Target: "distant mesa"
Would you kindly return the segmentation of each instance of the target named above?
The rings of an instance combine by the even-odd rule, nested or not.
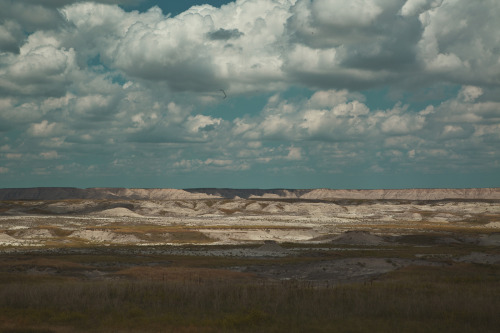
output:
[[[201,193],[191,193],[184,190],[174,189],[139,189],[117,188],[88,188],[84,189],[78,188],[56,187],[38,187],[36,188],[22,188],[0,189],[0,200],[56,200],[79,199],[119,199],[142,200],[163,200],[186,199],[201,199],[218,198],[209,194]]]
[[[343,199],[354,200],[454,200],[500,200],[500,188],[438,189],[391,189],[369,190],[315,189],[246,189],[212,188],[176,189],[104,188],[85,188],[87,189],[64,187],[37,187],[35,188],[10,188],[0,189],[0,200],[54,200],[77,199],[120,199],[143,200],[168,200],[201,199],[290,199],[313,200],[339,200]]]

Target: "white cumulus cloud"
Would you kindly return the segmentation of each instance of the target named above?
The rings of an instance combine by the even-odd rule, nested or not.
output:
[[[43,122],[32,124],[28,131],[30,135],[37,137],[42,137],[49,136],[55,131],[57,123],[50,123],[46,120],[41,121]]]

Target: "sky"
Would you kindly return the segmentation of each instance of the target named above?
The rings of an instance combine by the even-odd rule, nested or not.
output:
[[[94,187],[179,188],[221,187],[238,188],[340,188],[344,189],[500,187],[500,3],[496,0],[200,0],[167,1],[151,0],[0,0],[0,188],[49,186]]]

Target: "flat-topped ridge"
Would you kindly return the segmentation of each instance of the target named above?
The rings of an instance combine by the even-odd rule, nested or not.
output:
[[[197,199],[225,198],[230,199],[298,199],[321,200],[344,199],[387,200],[438,200],[453,199],[476,200],[500,200],[500,188],[437,189],[388,189],[366,190],[331,189],[247,189],[213,188],[178,189],[158,188],[90,188],[54,187],[36,187],[34,188],[10,188],[0,189],[0,200],[53,200],[76,199],[125,199],[148,200]]]

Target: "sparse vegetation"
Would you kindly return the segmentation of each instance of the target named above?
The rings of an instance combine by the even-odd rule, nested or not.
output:
[[[500,269],[496,266],[465,264],[456,264],[446,268],[413,266],[388,274],[380,280],[369,283],[317,287],[309,282],[291,281],[275,282],[210,274],[210,271],[180,270],[175,278],[152,279],[140,274],[134,274],[134,280],[99,281],[66,280],[57,282],[50,279],[34,282],[0,281],[0,315],[1,329],[12,327],[27,329],[42,328],[48,331],[90,331],[99,332],[124,330],[129,332],[184,331],[221,332],[311,332],[385,332],[394,330],[408,332],[494,332],[500,324],[498,313],[500,306]]]
[[[354,225],[350,225],[345,229],[349,230],[353,229],[370,230],[384,233],[390,233],[397,232],[402,233],[404,232],[409,233],[432,232],[451,232],[456,233],[479,234],[484,234],[499,232],[495,229],[478,226],[452,224],[442,223],[433,223],[401,221],[394,223],[384,223],[374,224],[362,223]]]

